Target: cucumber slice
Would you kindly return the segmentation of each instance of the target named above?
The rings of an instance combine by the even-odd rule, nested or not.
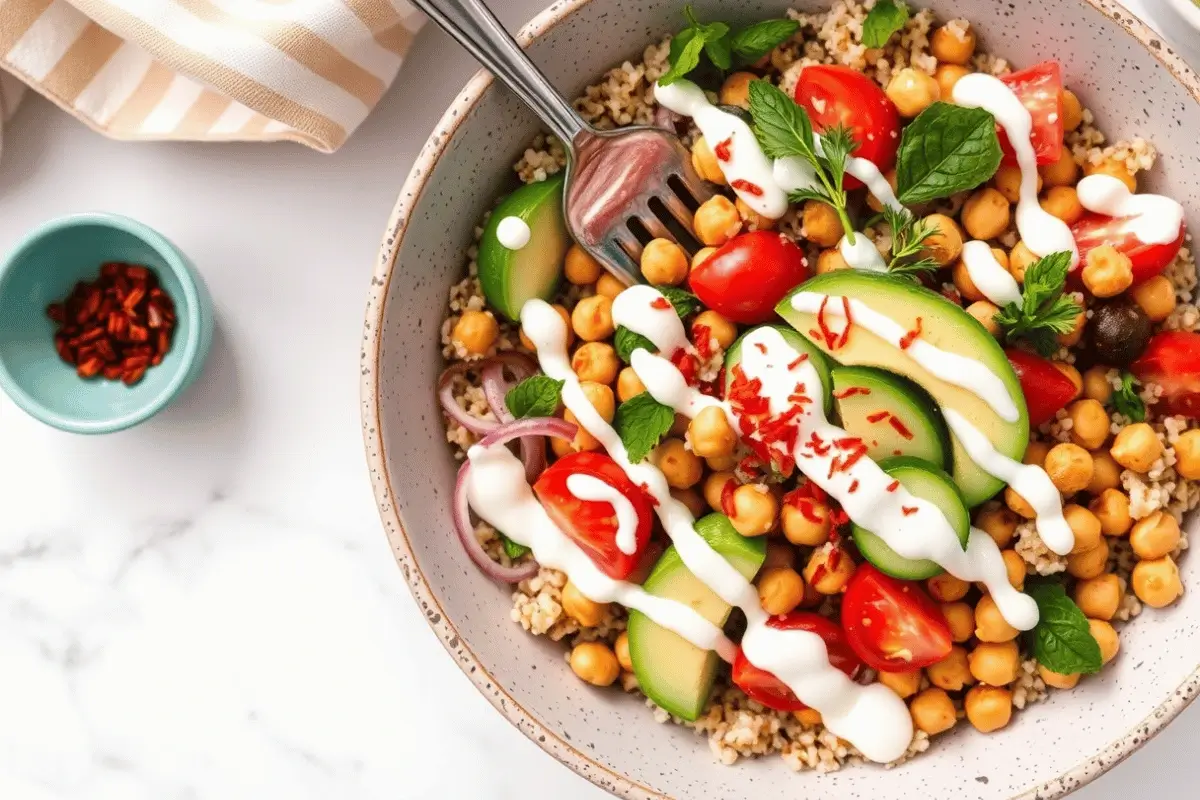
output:
[[[848,432],[863,439],[868,445],[868,456],[876,462],[898,456],[911,456],[931,463],[945,470],[949,470],[951,453],[949,433],[940,412],[928,394],[913,382],[891,372],[871,367],[836,366],[831,371],[834,401],[842,427]]]
[[[897,457],[879,462],[879,466],[913,495],[936,505],[943,512],[965,550],[970,532],[970,517],[962,496],[950,475],[933,464],[913,457]],[[863,557],[880,570],[896,578],[908,580],[922,580],[943,573],[942,567],[933,561],[909,559],[899,555],[886,544],[882,538],[856,524],[853,528],[854,541]]]
[[[780,334],[788,345],[799,353],[808,355],[810,361],[816,369],[822,384],[821,393],[825,415],[831,414],[832,408],[832,385],[829,359],[822,350],[792,328],[779,325],[765,325],[752,328],[743,333],[731,346],[725,356],[726,391],[733,381],[733,367],[741,362],[743,341],[750,335],[763,327],[771,327]]]
[[[561,173],[544,181],[522,186],[501,202],[490,216],[480,241],[477,259],[478,272],[482,290],[490,305],[511,320],[518,321],[521,309],[525,302],[534,298],[549,300],[554,294],[561,278],[565,256],[571,243],[564,218],[562,197],[564,177]],[[511,249],[501,242],[498,233],[502,220],[514,216],[529,226],[530,241],[519,249]]]

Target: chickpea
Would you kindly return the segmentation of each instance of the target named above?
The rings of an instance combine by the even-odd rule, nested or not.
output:
[[[494,344],[499,334],[499,327],[495,318],[490,312],[473,310],[466,310],[453,327],[452,340],[463,347],[467,352],[477,355],[485,354]]]
[[[1033,507],[1010,486],[1005,488],[1004,493],[1004,500],[1009,509],[1025,519],[1034,519],[1036,516],[1036,512]]]
[[[1151,322],[1161,322],[1168,318],[1175,309],[1177,303],[1174,288],[1169,279],[1160,274],[1132,287],[1130,293],[1137,305],[1143,310]]]
[[[872,193],[868,192],[867,197],[867,205],[873,211],[878,213],[883,211],[883,205]],[[897,174],[895,169],[892,169],[883,174],[894,194],[897,190]]]
[[[719,249],[715,247],[704,247],[696,252],[691,261],[690,267],[694,270],[696,268],[714,254]]]
[[[1171,604],[1181,595],[1183,590],[1177,566],[1171,556],[1167,555],[1157,559],[1139,561],[1132,571],[1131,585],[1135,594],[1141,602],[1155,608],[1161,608]]]
[[[1081,579],[1088,579],[1097,577],[1103,574],[1106,568],[1110,549],[1107,540],[1102,537],[1099,544],[1090,550],[1074,554],[1068,556],[1066,570],[1069,575]]]
[[[628,287],[619,279],[606,271],[596,280],[596,294],[614,299]]]
[[[737,434],[729,423],[723,410],[719,407],[711,406],[702,410],[690,423],[688,429],[688,440],[695,455],[706,458],[730,455],[737,446]]]
[[[730,471],[718,471],[710,474],[705,480],[703,488],[703,495],[710,508],[715,512],[724,513],[722,499],[728,483],[732,480],[735,488],[739,485],[734,472]]]
[[[1103,366],[1095,366],[1088,369],[1083,375],[1083,396],[1103,404],[1108,402],[1112,394],[1112,387],[1107,378],[1108,368]]]
[[[763,535],[774,529],[779,512],[779,503],[775,496],[763,484],[744,484],[734,490],[732,501],[734,514],[730,517],[734,527],[741,535],[749,537]]]
[[[693,488],[681,489],[671,488],[670,493],[671,497],[685,506],[693,517],[700,517],[707,513],[708,507],[703,497]]]
[[[1087,163],[1083,166],[1085,175],[1106,174],[1121,180],[1131,192],[1137,193],[1137,184],[1135,175],[1127,168],[1123,162],[1117,162],[1110,159],[1106,159],[1097,164]]]
[[[1001,554],[1005,564],[1009,583],[1015,588],[1019,590],[1023,590],[1025,582],[1026,572],[1026,565],[1024,560],[1016,550],[1004,550]]]
[[[797,608],[804,598],[805,586],[803,578],[793,568],[782,567],[764,570],[758,580],[758,592],[761,608],[771,616],[786,614]]]
[[[969,690],[964,699],[964,708],[967,718],[977,730],[987,733],[1004,728],[1011,719],[1012,709],[1012,693],[1008,689],[981,685]]]
[[[726,105],[738,106],[745,109],[749,109],[749,84],[758,78],[755,74],[742,70],[729,75],[722,84],[719,94],[719,103]]]
[[[602,384],[611,384],[617,377],[620,366],[620,362],[612,346],[602,342],[589,342],[584,344],[576,350],[572,357],[571,365],[573,370],[581,381],[590,381]]]
[[[1121,581],[1114,573],[1107,573],[1096,577],[1078,581],[1073,589],[1073,598],[1076,604],[1085,615],[1091,618],[1106,620],[1111,620],[1119,608],[1122,594]]]
[[[922,676],[921,669],[897,672],[882,671],[878,673],[878,682],[891,689],[902,699],[906,699],[914,695],[919,690]]]
[[[953,90],[958,81],[966,75],[970,74],[970,70],[964,66],[956,64],[942,63],[935,69],[934,78],[939,88],[939,96],[949,102],[953,95]]]
[[[971,652],[968,661],[972,676],[981,683],[993,686],[1006,686],[1017,679],[1020,668],[1019,648],[1015,640],[1001,643],[981,643]]]
[[[990,535],[1000,549],[1005,549],[1012,541],[1020,519],[1010,510],[1001,505],[981,510],[976,516],[975,525]]]
[[[1125,468],[1138,472],[1146,473],[1163,454],[1163,446],[1153,428],[1148,423],[1137,423],[1126,426],[1118,433],[1110,449],[1110,453],[1116,462]]]
[[[989,301],[981,300],[970,304],[966,309],[967,313],[977,320],[992,336],[998,336],[1001,330],[995,318],[1000,311],[999,307]]]
[[[1019,632],[1005,620],[991,595],[983,595],[975,608],[976,636],[981,642],[999,643],[1014,640]]]
[[[731,471],[736,467],[740,460],[736,453],[723,457],[712,457],[704,459],[710,471],[721,472]]]
[[[629,647],[628,632],[622,631],[619,635],[614,645],[614,650],[618,663],[624,671],[631,671],[634,669]]]
[[[746,226],[749,230],[769,230],[775,228],[775,220],[760,214],[756,211],[739,196],[735,200],[735,206],[741,219],[745,222]]]
[[[617,657],[609,647],[600,642],[584,642],[575,646],[570,655],[570,665],[573,672],[581,679],[590,684],[600,687],[610,686],[619,677],[620,667]]]
[[[1074,545],[1070,554],[1079,554],[1091,550],[1099,545],[1102,539],[1100,522],[1091,511],[1077,504],[1069,504],[1063,507],[1063,516],[1074,535]]]
[[[972,302],[982,301],[986,298],[974,282],[964,261],[960,258],[953,266],[951,272],[952,280],[955,287],[959,292],[964,300]]]
[[[964,227],[969,235],[975,239],[986,240],[998,237],[1007,229],[1011,219],[1009,203],[999,191],[993,188],[986,187],[973,193],[964,205],[961,218]]]
[[[605,421],[611,422],[615,414],[615,400],[610,386],[589,381],[584,381],[579,385],[588,400]],[[601,443],[581,426],[569,447],[575,451],[592,451],[600,449]],[[578,418],[569,409],[564,412],[564,419],[569,422],[578,424]],[[552,441],[552,447],[561,448],[566,443],[556,439]],[[560,455],[565,454],[556,448],[555,452]]]
[[[926,673],[933,685],[948,691],[959,691],[975,682],[968,666],[968,659],[966,650],[962,646],[954,645],[946,657],[926,668]]]
[[[737,337],[737,326],[717,312],[710,310],[706,310],[697,315],[692,323],[692,334],[695,339],[697,327],[703,326],[708,329],[709,334],[721,349],[726,350],[733,344]]]
[[[836,246],[844,234],[844,228],[835,210],[827,204],[816,200],[807,200],[804,205],[802,213],[803,236],[818,246],[824,248],[830,248]]]
[[[1028,247],[1023,240],[1017,243],[1010,252],[1009,263],[1009,272],[1019,283],[1023,283],[1026,269],[1039,259]]]
[[[572,244],[567,252],[564,263],[564,275],[570,283],[582,286],[596,283],[604,272],[600,263],[578,244]]]
[[[828,504],[811,498],[799,498],[794,502],[788,502],[783,505],[781,512],[781,522],[785,538],[793,545],[819,547],[828,540],[831,528],[831,516]]]
[[[1081,307],[1075,318],[1074,326],[1070,332],[1065,334],[1059,334],[1056,338],[1059,344],[1068,347],[1074,347],[1079,344],[1082,339],[1087,320],[1085,307]]]
[[[1085,286],[1095,297],[1112,297],[1125,291],[1132,284],[1133,276],[1131,258],[1107,244],[1095,248],[1088,252],[1081,274]]]
[[[741,219],[733,202],[723,195],[715,195],[700,205],[694,214],[693,223],[695,234],[702,244],[719,247],[724,244],[740,231],[742,223]]]
[[[679,245],[669,239],[657,238],[649,242],[643,249],[640,262],[640,268],[643,275],[650,284],[679,285],[687,277],[689,269],[688,257]]]
[[[1109,663],[1117,654],[1120,648],[1119,637],[1112,625],[1107,620],[1093,619],[1088,620],[1089,631],[1100,647],[1103,665]]]
[[[830,248],[821,251],[818,255],[815,274],[824,274],[838,270],[849,269],[849,265],[837,248]]]
[[[1038,668],[1039,675],[1048,686],[1059,689],[1070,689],[1075,687],[1078,683],[1081,677],[1080,673],[1075,673],[1065,674],[1054,672],[1039,663]]]
[[[1106,450],[1093,450],[1091,454],[1093,458],[1093,477],[1087,488],[1088,493],[1095,495],[1106,489],[1119,487],[1121,483],[1120,478],[1121,468]]]
[[[577,335],[585,341],[596,341],[606,339],[613,335],[615,328],[612,317],[612,299],[601,295],[580,299],[572,312],[571,317],[572,327]]]
[[[1041,166],[1037,169],[1046,187],[1071,187],[1078,181],[1078,167],[1073,157],[1070,147],[1063,147],[1057,162]]]
[[[632,367],[624,367],[619,373],[617,379],[617,395],[622,403],[647,390]]]
[[[609,604],[595,602],[583,595],[578,589],[574,583],[568,580],[562,591],[561,598],[561,604],[565,613],[581,625],[585,627],[596,627],[602,622],[609,609]]]
[[[1070,90],[1064,90],[1062,94],[1063,114],[1064,129],[1067,131],[1073,131],[1077,129],[1082,122],[1083,112],[1081,104],[1077,96]]]
[[[814,550],[804,570],[804,580],[821,594],[830,595],[841,592],[855,572],[856,564],[844,551],[835,547],[824,546]],[[814,580],[820,567],[825,570],[823,575]]]
[[[1030,465],[1039,466],[1043,465],[1049,453],[1050,447],[1048,443],[1040,441],[1030,441],[1027,445],[1026,450],[1023,456],[1023,463]]]
[[[1010,203],[1017,203],[1020,195],[1021,173],[1019,167],[1011,165],[1001,165],[993,178],[993,184]],[[1037,191],[1041,192],[1043,180],[1040,173],[1037,178]]]
[[[1200,479],[1200,429],[1191,429],[1183,433],[1176,442],[1173,449],[1176,457],[1175,469],[1178,474],[1185,479],[1194,480]]]
[[[1171,514],[1160,510],[1138,521],[1134,524],[1130,533],[1130,544],[1134,552],[1140,559],[1147,560],[1157,559],[1172,553],[1181,541],[1181,531],[1179,525]]]
[[[1119,490],[1110,488],[1103,491],[1089,503],[1089,509],[1100,522],[1102,533],[1107,536],[1121,536],[1128,532],[1132,524],[1129,496]]]
[[[941,609],[951,633],[952,640],[959,643],[968,641],[973,635],[975,626],[974,609],[966,602],[941,603]]]
[[[969,583],[946,572],[940,574],[930,578],[926,582],[926,587],[931,597],[940,602],[955,602],[965,597],[970,588]]]
[[[940,98],[940,86],[931,76],[912,68],[905,67],[894,74],[885,91],[896,107],[902,117],[914,118]]]
[[[931,687],[922,691],[913,698],[910,705],[910,712],[915,727],[931,736],[944,732],[954,727],[957,721],[957,713],[949,696],[943,689]]]
[[[1089,452],[1076,444],[1063,443],[1055,446],[1050,450],[1044,463],[1044,468],[1054,484],[1064,495],[1069,496],[1085,489],[1092,477],[1093,467],[1092,458]]]
[[[772,568],[793,568],[795,561],[796,550],[788,543],[772,537],[766,544],[766,552],[762,568],[763,572]]]
[[[963,241],[961,230],[952,218],[942,214],[932,214],[924,218],[924,222],[934,233],[926,239],[923,254],[933,258],[940,266],[946,266],[952,263],[961,256]]]
[[[930,37],[930,52],[941,62],[958,65],[967,65],[975,51],[976,39],[974,32],[968,25],[963,26],[961,22],[955,22],[953,27],[946,25],[937,28]]]
[[[1081,399],[1070,404],[1067,408],[1068,415],[1072,422],[1070,433],[1072,442],[1090,450],[1098,449],[1108,438],[1110,422],[1109,417],[1102,404],[1093,399]]]
[[[1071,186],[1053,186],[1041,197],[1040,204],[1045,211],[1071,226],[1083,216],[1084,210],[1078,198],[1076,189]]]
[[[690,488],[700,481],[703,473],[703,463],[695,453],[689,450],[681,439],[668,438],[656,448],[654,456],[658,467],[671,487],[681,489]]]
[[[693,144],[691,157],[693,167],[698,175],[705,180],[718,185],[725,185],[727,181],[716,157],[710,145],[704,137],[700,135]]]

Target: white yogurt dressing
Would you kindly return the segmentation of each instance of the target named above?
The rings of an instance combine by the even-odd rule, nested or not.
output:
[[[500,220],[497,229],[497,238],[501,245],[510,250],[519,250],[525,247],[531,240],[531,230],[528,224],[521,218],[514,216],[507,216]]]
[[[964,244],[961,256],[962,261],[972,282],[985,298],[997,305],[1002,307],[1011,302],[1020,303],[1022,298],[1020,287],[1009,271],[997,261],[990,246],[985,241],[973,240]]]
[[[887,272],[889,267],[873,242],[864,233],[856,232],[854,240],[854,244],[850,244],[847,236],[843,236],[838,245],[838,249],[846,263],[852,268],[866,271]]]
[[[679,349],[690,350],[691,345],[672,305],[652,285],[636,284],[621,292],[613,302],[612,315],[614,325],[637,331],[655,344],[659,351],[669,357]]]
[[[1021,174],[1020,190],[1016,213],[1017,228],[1026,246],[1036,255],[1044,256],[1054,252],[1067,251],[1072,252],[1072,265],[1078,260],[1078,251],[1069,227],[1062,221],[1042,209],[1038,201],[1037,186],[1038,177],[1036,155],[1031,140],[1032,116],[1012,90],[996,77],[981,73],[965,75],[953,88],[953,100],[957,105],[983,109],[991,113],[1005,131],[1016,155]]]
[[[1173,199],[1159,195],[1132,193],[1122,181],[1112,176],[1098,173],[1081,179],[1076,188],[1080,204],[1087,210],[1113,217],[1131,218],[1130,229],[1141,242],[1148,244],[1169,244],[1177,239],[1184,219],[1182,206]]]
[[[566,481],[566,487],[571,494],[581,500],[587,501],[606,502],[613,506],[615,516],[618,524],[615,539],[618,548],[623,554],[632,555],[637,552],[636,534],[639,522],[637,511],[629,500],[619,491],[608,483],[593,476],[584,474],[571,474]]]

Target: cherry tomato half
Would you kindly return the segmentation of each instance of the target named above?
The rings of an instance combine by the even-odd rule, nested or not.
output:
[[[1182,415],[1191,419],[1200,419],[1200,333],[1181,331],[1164,331],[1153,336],[1143,354],[1129,368],[1140,381],[1156,383],[1164,389],[1159,402],[1165,404],[1168,413]]]
[[[774,308],[787,292],[809,277],[807,260],[799,247],[776,232],[763,230],[744,233],[735,236],[690,272],[689,282],[693,291],[704,305],[730,320],[745,324],[754,324],[766,321],[774,316]]]
[[[952,646],[951,634],[941,611],[916,582],[898,580],[882,573],[867,563],[859,566],[844,592],[841,613],[842,624],[851,648],[867,665],[878,670],[903,671],[923,668],[943,659],[950,653]]]
[[[1079,260],[1073,271],[1077,273],[1081,270],[1089,251],[1102,245],[1110,245],[1130,258],[1133,272],[1133,283],[1138,284],[1161,273],[1173,260],[1182,246],[1186,232],[1186,225],[1181,225],[1178,237],[1172,242],[1165,244],[1147,244],[1137,238],[1133,230],[1134,217],[1115,218],[1088,211],[1071,226],[1071,232],[1075,239],[1079,250]]]
[[[568,537],[583,549],[600,570],[610,577],[621,580],[630,576],[638,566],[641,554],[650,540],[653,518],[653,512],[649,498],[643,490],[632,482],[618,464],[606,454],[586,451],[565,456],[546,469],[534,484],[534,491],[549,516]],[[631,503],[638,516],[634,553],[624,553],[617,544],[618,521],[613,504],[605,501],[580,500],[567,487],[567,478],[577,474],[591,476],[611,486]]]
[[[1009,347],[1005,353],[1019,380],[1028,410],[1030,425],[1035,427],[1054,418],[1055,414],[1075,397],[1076,389],[1073,383],[1048,360],[1026,351]]]
[[[894,166],[900,141],[900,123],[895,105],[872,79],[852,68],[834,65],[816,65],[803,68],[795,90],[795,99],[808,113],[817,133],[840,124],[848,129],[857,145],[853,155],[871,161],[884,173]],[[864,183],[847,174],[844,185],[849,189],[860,188]]]
[[[795,611],[788,614],[773,617],[766,623],[770,627],[781,630],[801,630],[816,634],[824,640],[831,665],[853,678],[863,664],[850,647],[841,628],[832,620],[812,612]],[[732,680],[748,696],[765,706],[780,711],[799,711],[809,707],[797,698],[790,688],[771,673],[752,665],[739,647],[732,669]]]
[[[1060,158],[1064,136],[1062,97],[1063,91],[1060,66],[1056,61],[1050,60],[1000,78],[1018,97],[1031,115],[1033,124],[1031,138],[1039,166],[1053,164]],[[1004,131],[999,129],[998,134],[1004,157],[1003,164],[1017,165],[1016,154]]]

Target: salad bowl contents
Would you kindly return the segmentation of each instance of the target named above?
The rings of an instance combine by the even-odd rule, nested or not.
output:
[[[649,717],[695,730],[722,765],[775,753],[792,769],[825,772],[860,764],[900,765],[892,795],[857,777],[853,787],[900,798],[912,758],[984,733],[1019,743],[1022,711],[1038,716],[1043,701],[1112,689],[1112,672],[1144,657],[1127,642],[1143,609],[1176,609],[1183,594],[1190,513],[1200,502],[1200,317],[1183,198],[1157,189],[1155,146],[1136,136],[1110,144],[1072,85],[1072,64],[1035,46],[1020,70],[985,50],[983,31],[968,16],[910,8],[899,2],[839,0],[831,9],[784,9],[739,23],[687,5],[672,33],[586,89],[575,107],[599,128],[652,123],[678,132],[715,195],[693,209],[692,236],[679,243],[635,229],[641,282],[626,286],[570,238],[562,209],[563,146],[540,135],[515,165],[522,184],[486,210],[464,275],[454,279],[438,342],[445,365],[434,387],[458,474],[447,507],[465,555],[490,579],[512,589],[483,597],[480,609],[504,604],[521,629],[563,645],[565,667],[584,684],[643,697]],[[1073,785],[1048,783],[1074,761],[1045,776],[1014,773],[986,797],[1063,793]],[[989,785],[984,779],[942,777],[941,791]],[[644,787],[619,783],[611,788],[637,797]]]

